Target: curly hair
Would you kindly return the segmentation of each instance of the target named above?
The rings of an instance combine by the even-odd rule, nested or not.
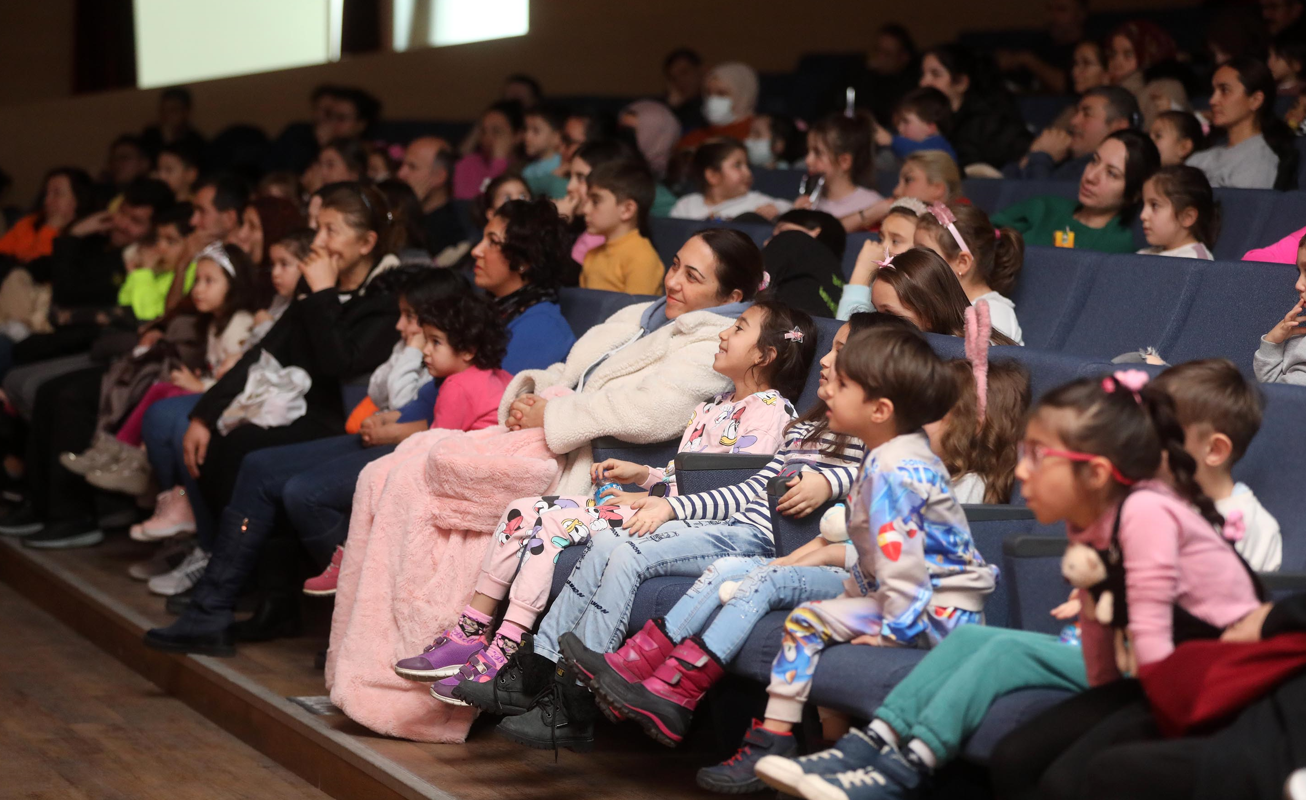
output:
[[[506,353],[509,336],[501,317],[491,300],[478,294],[457,292],[423,300],[413,304],[421,325],[434,327],[444,333],[451,348],[458,352],[473,353],[472,366],[487,370],[499,368]]]
[[[556,289],[564,283],[572,263],[565,221],[560,217],[552,200],[542,197],[532,200],[512,200],[504,203],[494,214],[505,222],[505,232],[501,249],[512,271],[520,274],[527,282],[544,289]]]
[[[1018,362],[1005,360],[990,363],[987,384],[987,414],[982,424],[978,419],[977,392],[972,366],[966,359],[948,361],[946,366],[958,384],[957,400],[946,416],[947,422],[939,436],[940,457],[953,480],[967,474],[977,474],[985,483],[984,503],[1005,504],[1009,501],[1014,484],[1017,461],[1017,446],[1022,436],[1031,397],[1029,374]]]

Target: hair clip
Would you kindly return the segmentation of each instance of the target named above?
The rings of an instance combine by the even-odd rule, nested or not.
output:
[[[763,271],[762,279],[758,287],[757,291],[764,291],[769,287],[771,278],[768,271]]]
[[[1001,239],[1001,229],[995,227],[994,231],[995,241],[996,241]]]
[[[893,256],[886,253],[886,254],[883,260],[879,262],[879,269],[896,269],[892,262]]]
[[[795,327],[783,335],[784,339],[799,343],[803,342],[804,338],[804,333],[797,327]]]
[[[928,210],[940,225],[949,231],[962,253],[972,253],[960,234],[956,226],[956,216],[947,206],[940,202],[936,202],[929,205]]]
[[[1141,391],[1150,380],[1150,376],[1143,370],[1124,370],[1114,372],[1112,376],[1105,377],[1102,381],[1102,388],[1109,393],[1114,393],[1122,388],[1130,392],[1138,403],[1142,403]]]

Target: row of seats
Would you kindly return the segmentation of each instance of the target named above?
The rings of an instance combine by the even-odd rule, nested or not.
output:
[[[1206,261],[1046,247],[1029,247],[1013,297],[1026,345],[1051,351],[1108,360],[1123,353],[1153,346],[1171,363],[1209,356],[1228,357],[1248,373],[1260,338],[1289,309],[1296,268],[1287,265],[1232,261]],[[723,224],[687,220],[653,219],[652,242],[667,264],[681,244],[696,231]],[[857,253],[870,234],[850,235],[844,258],[844,276],[850,275]],[[762,245],[770,236],[770,225],[729,223]],[[1299,219],[1306,220],[1305,201]]]
[[[1054,634],[1061,626],[1046,613],[1065,598],[1067,588],[1059,573],[1059,559],[1065,543],[1062,525],[1039,525],[1027,509],[1016,506],[971,506],[966,508],[976,545],[985,560],[1000,567],[1002,578],[986,605],[986,624]],[[1261,431],[1235,471],[1235,477],[1253,486],[1262,502],[1281,521],[1284,537],[1283,574],[1275,577],[1271,586],[1281,591],[1306,589],[1306,527],[1296,522],[1306,516],[1306,498],[1299,490],[1306,478],[1306,457],[1294,443],[1300,420],[1306,415],[1306,389],[1283,385],[1266,385],[1266,414]],[[883,649],[840,645],[824,653],[813,684],[813,702],[865,719],[926,653],[914,650]],[[964,751],[964,758],[982,765],[1003,735],[1065,696],[1061,691],[1028,690],[1005,696],[992,708]],[[1034,397],[1077,377],[1103,375],[1113,367],[1105,361],[1025,347],[996,347],[991,359],[1013,358],[1029,369]],[[677,477],[682,493],[697,492],[742,481],[763,465],[767,457],[693,454],[677,457]],[[784,611],[776,611],[763,618],[730,668],[733,673],[761,684],[768,680],[770,667],[780,645]],[[632,633],[653,617],[665,615],[693,582],[689,577],[660,577],[643,582],[635,597],[630,624]],[[578,333],[619,307],[648,298],[575,289],[563,290],[562,307]],[[791,552],[816,535],[822,508],[802,521],[775,516],[777,554]],[[674,452],[676,442],[663,443],[660,450],[608,442],[608,455],[658,463]],[[571,548],[562,552],[551,595],[556,597],[583,548]],[[963,357],[962,342],[954,337],[927,335],[932,345],[943,358]],[[818,353],[826,351],[840,324],[835,320],[819,319]],[[802,409],[815,400],[818,371],[815,366],[797,403]],[[783,487],[772,487],[773,504]]]

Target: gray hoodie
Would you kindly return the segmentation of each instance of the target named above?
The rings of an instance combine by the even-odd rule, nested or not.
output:
[[[1255,375],[1258,381],[1265,383],[1283,383],[1297,385],[1306,385],[1306,336],[1298,336],[1289,338],[1281,344],[1274,344],[1262,338],[1253,362]]]

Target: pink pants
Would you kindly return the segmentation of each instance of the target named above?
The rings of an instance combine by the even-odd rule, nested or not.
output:
[[[595,506],[592,496],[548,496],[521,498],[510,503],[495,530],[493,539],[486,553],[476,591],[501,602],[506,596],[510,603],[503,619],[530,630],[547,604],[556,562],[563,548],[586,541],[592,532],[611,527],[618,528],[634,514],[634,509],[624,505]]]
[[[143,418],[146,412],[156,402],[173,397],[195,393],[168,382],[158,382],[150,387],[140,402],[126,419],[116,436],[119,441],[134,447],[139,447],[142,443],[142,432]]]

